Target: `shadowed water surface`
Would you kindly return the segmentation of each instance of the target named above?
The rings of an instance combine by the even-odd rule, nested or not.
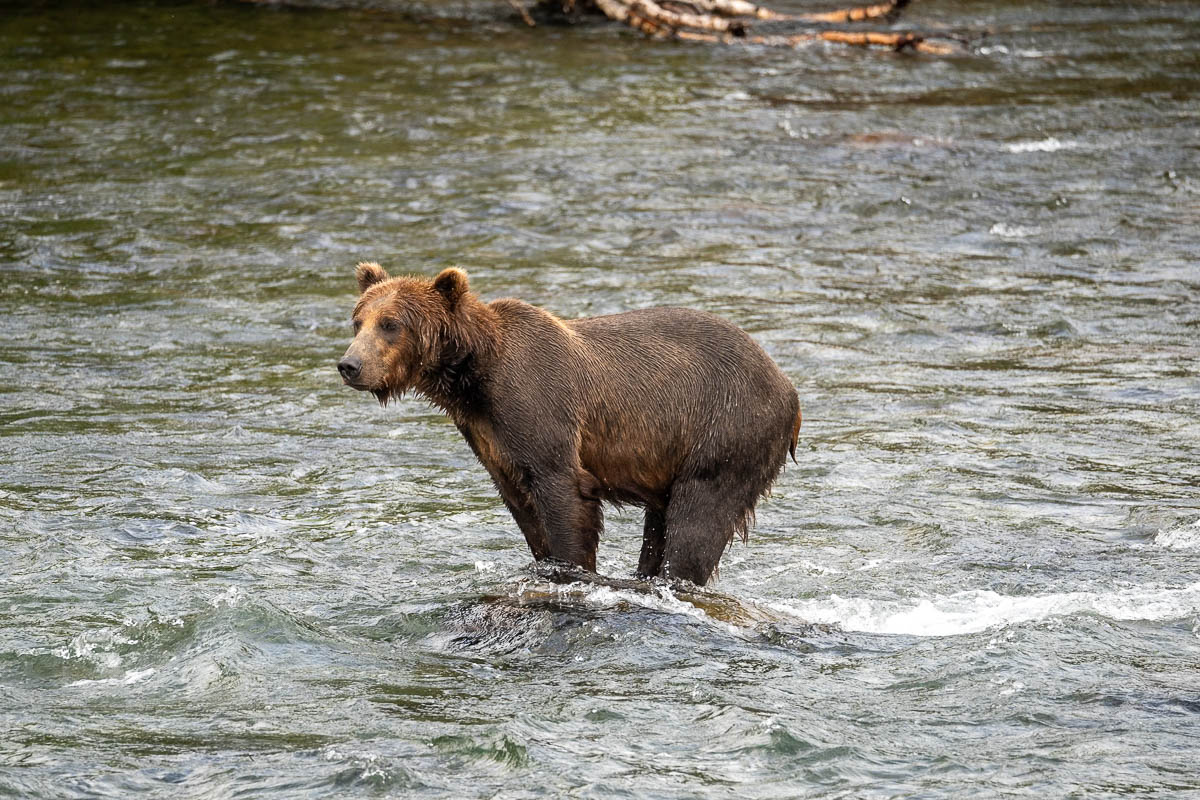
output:
[[[720,797],[1183,796],[1200,790],[1200,466],[1198,106],[1200,10],[1193,4],[947,2],[913,3],[906,24],[991,32],[969,53],[943,59],[818,45],[793,51],[658,44],[604,24],[526,30],[492,3],[406,5],[401,12],[281,10],[222,3],[15,4],[0,13],[0,719],[0,795],[16,797]],[[416,400],[385,408],[339,385],[333,364],[348,343],[353,263],[364,258],[425,274],[460,263],[484,297],[518,296],[570,317],[674,303],[718,312],[751,331],[797,384],[806,412],[799,454],[758,514],[758,528],[724,557],[715,600],[696,605],[664,588],[555,587],[528,571],[525,544],[453,426]],[[610,512],[600,569],[624,577],[636,566],[640,521]]]

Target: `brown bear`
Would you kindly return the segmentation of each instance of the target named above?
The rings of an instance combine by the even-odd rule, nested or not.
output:
[[[446,411],[486,469],[537,560],[558,559],[594,572],[602,522],[601,501],[636,505],[646,510],[638,576],[708,582],[735,533],[746,537],[756,503],[776,479],[790,450],[794,461],[801,416],[797,392],[771,358],[742,330],[711,314],[680,308],[654,308],[566,321],[515,298],[483,303],[469,290],[466,272],[450,267],[433,278],[389,276],[377,263],[360,263],[355,271],[361,295],[353,311],[354,340],[337,366],[346,385],[373,393],[382,404],[413,390]]]

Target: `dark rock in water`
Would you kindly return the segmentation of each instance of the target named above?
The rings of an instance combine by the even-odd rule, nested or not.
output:
[[[485,596],[454,608],[444,619],[444,629],[429,638],[447,649],[501,655],[525,651],[544,653],[567,652],[580,637],[593,635],[580,629],[598,625],[607,631],[653,626],[657,614],[681,615],[692,623],[709,621],[740,638],[778,645],[794,651],[815,649],[809,637],[836,631],[836,627],[805,624],[752,603],[685,583],[610,577],[588,572],[571,565],[544,561],[532,563],[509,592]],[[621,592],[615,596],[603,590]],[[636,595],[647,598],[642,603]]]

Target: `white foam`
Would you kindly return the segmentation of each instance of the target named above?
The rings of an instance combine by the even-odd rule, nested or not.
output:
[[[1190,524],[1161,531],[1154,537],[1154,545],[1174,550],[1191,550],[1200,549],[1200,519]]]
[[[1069,141],[1062,141],[1054,137],[1049,137],[1043,140],[1037,141],[1015,142],[1003,145],[1003,149],[1011,153],[1050,152],[1054,152],[1065,149],[1072,149],[1078,147],[1077,143]]]
[[[534,585],[565,600],[585,603],[593,608],[608,609],[632,606],[696,618],[721,627],[732,633],[740,632],[739,626],[714,618],[697,606],[677,597],[668,586],[659,586],[651,593],[581,583],[555,584],[545,587],[535,584],[522,583],[517,589],[518,595]]]
[[[234,608],[240,605],[244,600],[246,595],[243,589],[237,586],[230,586],[215,596],[208,598],[213,608],[221,608],[223,607]]]
[[[133,670],[127,671],[123,677],[119,678],[95,679],[83,679],[67,684],[71,687],[78,687],[90,685],[130,685],[141,682],[156,672],[155,668],[148,668],[143,670]]]
[[[989,230],[990,234],[1007,238],[1024,238],[1038,234],[1040,232],[1040,228],[1033,226],[1010,225],[1002,222],[993,225]]]
[[[989,590],[974,590],[947,595],[895,600],[831,596],[826,599],[799,600],[771,603],[769,607],[812,623],[835,624],[847,631],[923,636],[947,636],[975,633],[990,629],[1082,613],[1094,614],[1116,620],[1172,620],[1200,614],[1200,581],[1183,587],[1131,587],[1099,592],[1076,592],[1026,596],[1003,595]]]
[[[557,587],[557,593],[564,598],[575,598],[580,599],[595,607],[610,608],[622,605],[632,605],[657,610],[699,617],[705,616],[703,611],[691,604],[677,598],[668,587],[660,587],[653,594],[602,586],[593,586],[585,584],[568,584]]]

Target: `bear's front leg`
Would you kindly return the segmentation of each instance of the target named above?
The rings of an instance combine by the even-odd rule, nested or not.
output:
[[[489,470],[505,504],[524,536],[535,560],[540,560],[551,557],[551,549],[545,530],[541,524],[529,493],[510,478],[503,469],[494,470],[489,466]]]
[[[527,500],[541,534],[535,538],[546,543],[548,552],[543,556],[534,550],[535,559],[552,558],[595,572],[596,553],[603,526],[602,514],[595,480],[581,465],[577,448],[578,435],[570,419],[538,412],[539,406],[531,403],[507,407],[505,415],[491,423],[499,450],[511,467],[514,483]],[[560,409],[566,404],[555,404]]]
[[[561,466],[551,467],[543,463],[525,468],[526,483],[536,514],[549,546],[549,556],[594,572],[596,568],[596,554],[603,523],[600,500],[584,495],[579,469],[564,470]]]

